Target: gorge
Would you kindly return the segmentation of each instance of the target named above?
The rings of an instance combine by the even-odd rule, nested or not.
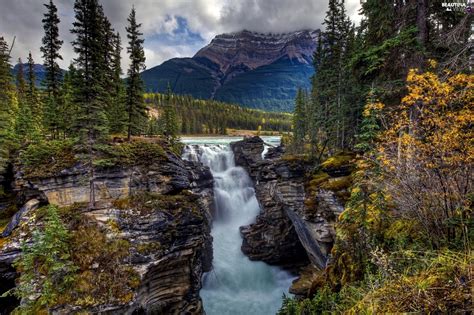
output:
[[[16,169],[10,183],[15,198],[3,201],[24,204],[3,232],[0,250],[0,276],[11,283],[19,276],[13,267],[22,250],[22,244],[33,241],[32,229],[42,221],[44,205],[53,204],[62,207],[59,213],[72,232],[72,239],[78,234],[85,249],[78,253],[80,263],[87,256],[88,262],[81,267],[81,277],[98,272],[105,277],[117,277],[116,272],[128,272],[136,283],[122,283],[111,303],[101,299],[101,290],[96,288],[91,292],[73,292],[85,298],[96,291],[93,302],[80,305],[60,305],[52,313],[59,314],[80,310],[96,313],[132,314],[164,312],[171,314],[275,314],[281,306],[281,297],[289,292],[306,295],[307,285],[291,286],[301,268],[310,264],[320,268],[327,258],[327,248],[332,240],[326,223],[325,238],[318,237],[324,229],[320,223],[317,229],[301,215],[305,193],[302,181],[304,174],[304,165],[293,165],[281,159],[282,147],[278,147],[280,137],[246,138],[211,138],[183,139],[186,144],[181,159],[168,150],[157,160],[149,158],[132,166],[124,165],[98,171],[94,184],[98,195],[94,209],[87,209],[84,204],[89,197],[87,184],[82,178],[86,175],[84,166],[78,164],[53,176],[38,178],[25,177],[24,170]],[[102,269],[108,259],[115,259],[112,253],[102,255],[100,249],[88,238],[94,235],[107,243],[121,240],[126,248],[125,255],[117,258],[114,270]],[[77,218],[72,221],[69,217],[72,210]]]
[[[256,198],[252,181],[244,169],[235,165],[234,156],[229,144],[189,144],[184,151],[184,158],[195,161],[199,161],[210,168],[214,178],[215,213],[212,233],[214,254],[213,269],[204,275],[203,288],[200,293],[203,300],[204,309],[208,315],[228,314],[275,314],[281,306],[281,296],[288,293],[288,289],[294,277],[289,273],[261,262],[250,261],[241,251],[242,238],[240,234],[239,227],[253,223],[260,210],[259,204]]]

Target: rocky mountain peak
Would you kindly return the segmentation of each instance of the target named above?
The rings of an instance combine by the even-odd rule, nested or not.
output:
[[[319,30],[303,30],[294,32],[277,34],[252,32],[253,31],[244,30],[239,32],[217,35],[210,44],[201,49],[193,58],[206,58],[218,65],[223,74],[227,74],[237,68],[246,68],[250,70],[266,65],[270,64],[280,59],[285,58],[297,61],[303,64],[310,64],[316,46]]]

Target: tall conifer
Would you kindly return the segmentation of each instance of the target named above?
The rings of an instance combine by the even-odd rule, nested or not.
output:
[[[121,54],[122,48],[121,43],[120,34],[116,33],[113,40],[113,50],[111,62],[112,77],[111,80],[111,105],[108,112],[110,127],[110,131],[113,133],[121,133],[125,130],[127,114],[126,113],[125,103],[126,93],[124,83],[121,77],[122,73],[121,62]]]
[[[140,134],[143,130],[146,120],[147,112],[143,97],[143,83],[139,72],[145,69],[145,57],[143,47],[144,40],[142,38],[142,34],[140,31],[141,24],[137,24],[136,17],[136,12],[133,6],[131,12],[128,18],[129,25],[126,27],[128,43],[127,51],[130,57],[130,66],[128,70],[127,89],[127,102],[126,104],[128,117],[127,128],[127,134],[129,141],[132,134]]]
[[[46,90],[46,97],[44,113],[44,125],[53,138],[57,137],[60,131],[59,129],[63,126],[61,111],[61,96],[60,96],[62,76],[62,72],[56,60],[62,60],[62,57],[59,52],[63,43],[63,41],[59,39],[59,26],[60,21],[57,8],[52,0],[48,3],[44,5],[47,11],[44,15],[44,19],[42,21],[45,34],[42,40],[42,44],[41,51],[43,55],[45,70],[46,68],[46,75],[44,83]]]
[[[163,133],[167,140],[173,145],[178,141],[178,131],[179,131],[176,111],[174,107],[174,102],[172,92],[170,86],[168,82],[167,92],[165,98],[164,106],[163,111]],[[212,129],[212,127],[209,128]]]
[[[0,174],[3,174],[8,163],[10,149],[12,142],[12,133],[14,125],[14,119],[17,107],[15,103],[15,90],[12,83],[11,66],[9,62],[10,58],[10,52],[8,44],[3,37],[0,37]]]
[[[26,95],[27,88],[26,83],[24,76],[24,66],[21,59],[19,57],[18,62],[16,77],[17,96],[18,106],[18,113],[16,119],[15,127],[15,131],[16,135],[21,142],[31,139],[32,124],[33,125],[31,109]]]
[[[27,83],[26,98],[29,107],[31,111],[32,118],[31,133],[35,135],[36,139],[40,136],[42,128],[43,116],[43,109],[38,90],[36,86],[36,81],[35,64],[31,53],[30,51],[28,56],[27,71]]]
[[[108,123],[106,114],[108,103],[108,94],[106,90],[106,64],[104,64],[104,56],[108,47],[104,42],[105,38],[105,33],[104,28],[106,24],[102,6],[98,2],[98,0],[76,0],[74,5],[75,19],[71,32],[76,35],[76,39],[72,43],[77,56],[75,60],[77,71],[74,78],[75,86],[75,101],[78,111],[76,119],[76,129],[82,144],[87,150],[89,174],[89,182],[90,190],[89,207],[93,208],[95,204],[94,165],[94,158],[97,148],[96,144],[106,141],[108,134]]]

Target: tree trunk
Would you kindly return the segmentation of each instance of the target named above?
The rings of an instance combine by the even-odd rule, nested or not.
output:
[[[428,0],[417,0],[417,18],[416,22],[418,30],[418,40],[421,45],[424,46],[426,45],[428,38],[428,25],[427,21],[428,17]]]

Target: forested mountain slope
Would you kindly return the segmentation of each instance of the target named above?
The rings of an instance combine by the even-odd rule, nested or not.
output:
[[[307,30],[284,34],[263,34],[246,31],[230,34],[224,34],[216,36],[209,45],[203,48],[193,58],[177,58],[169,60],[158,66],[145,71],[141,74],[147,90],[153,92],[164,92],[169,82],[174,93],[191,95],[197,98],[215,99],[227,102],[241,104],[247,107],[256,108],[273,111],[291,111],[293,107],[293,101],[298,87],[310,88],[309,79],[314,72],[312,65],[312,56],[316,47],[319,31],[311,31]]]

